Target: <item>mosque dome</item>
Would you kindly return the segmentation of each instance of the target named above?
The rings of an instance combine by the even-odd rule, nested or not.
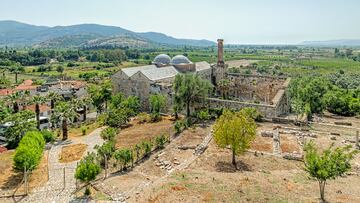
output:
[[[159,54],[161,55],[156,56],[153,62],[156,65],[169,65],[171,61],[171,59],[168,55],[164,54]]]
[[[174,65],[189,64],[193,63],[186,57],[182,55],[178,55],[174,57],[173,57],[171,61],[171,64]]]

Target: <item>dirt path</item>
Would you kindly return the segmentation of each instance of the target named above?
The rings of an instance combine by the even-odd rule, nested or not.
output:
[[[22,202],[68,202],[73,200],[72,194],[76,188],[76,181],[74,175],[77,164],[80,160],[68,163],[59,163],[59,156],[61,152],[62,147],[67,145],[74,144],[87,144],[87,149],[84,155],[88,152],[93,152],[95,145],[100,145],[104,142],[100,136],[101,131],[105,128],[99,128],[90,133],[89,135],[73,141],[69,140],[65,141],[60,141],[54,144],[49,151],[49,179],[46,185],[42,187],[33,190]]]
[[[140,202],[139,195],[156,185],[162,182],[174,173],[185,169],[194,162],[207,147],[212,138],[211,127],[203,128],[198,127],[198,128],[185,131],[184,133],[172,140],[170,144],[166,146],[166,148],[154,154],[148,159],[128,172],[129,173],[118,174],[96,184],[101,191],[111,196],[114,201],[127,202]],[[194,148],[180,151],[179,146],[194,146]],[[161,163],[168,163],[166,164],[159,164]],[[195,145],[196,149],[197,154],[195,151]]]

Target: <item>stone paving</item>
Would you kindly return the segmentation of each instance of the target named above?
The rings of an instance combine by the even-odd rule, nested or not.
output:
[[[76,188],[76,181],[74,175],[78,160],[70,163],[59,163],[59,155],[63,146],[74,144],[84,144],[88,145],[87,151],[84,154],[88,152],[93,152],[95,145],[100,145],[104,142],[100,136],[101,131],[105,128],[98,128],[88,135],[79,139],[75,141],[68,140],[66,141],[59,141],[53,145],[49,152],[49,161],[48,165],[49,169],[49,179],[46,185],[35,189],[25,198],[20,201],[25,202],[83,202],[87,200],[74,199],[73,194]]]

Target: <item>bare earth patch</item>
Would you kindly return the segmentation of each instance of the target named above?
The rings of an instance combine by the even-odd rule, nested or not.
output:
[[[79,160],[81,159],[83,155],[87,148],[87,145],[85,144],[76,144],[74,145],[64,146],[61,151],[60,155],[59,156],[59,162],[62,163],[67,163]]]
[[[7,195],[12,194],[18,188],[16,194],[23,194],[25,190],[24,189],[24,184],[22,184],[23,177],[23,173],[13,169],[13,157],[15,154],[15,150],[10,150],[0,154],[0,172],[1,170],[0,177],[0,190],[1,188],[0,195]],[[38,167],[31,173],[29,181],[29,189],[30,191],[35,188],[44,185],[48,180],[48,170],[47,166],[48,162],[48,155],[47,151],[45,151],[40,163]]]
[[[173,121],[168,117],[164,117],[161,121],[153,123],[148,123],[140,124],[135,120],[130,123],[131,126],[127,128],[121,130],[119,134],[116,137],[116,146],[117,148],[121,148],[132,147],[137,144],[144,140],[148,140],[153,139],[158,136],[162,134],[164,134],[168,135],[171,130],[173,130]]]

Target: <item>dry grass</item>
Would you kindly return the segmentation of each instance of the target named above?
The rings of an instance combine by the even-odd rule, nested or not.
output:
[[[170,130],[172,130],[173,124],[173,122],[170,117],[162,117],[164,118],[160,121],[155,123],[151,123],[139,124],[138,120],[134,120],[130,123],[130,127],[121,130],[119,134],[116,137],[116,147],[119,148],[131,147],[139,143],[144,140],[149,140],[154,138],[162,134],[166,134],[168,135]]]
[[[1,169],[0,178],[0,187],[4,192],[4,194],[11,194],[16,188],[20,188],[17,190],[17,194],[25,192],[23,185],[20,185],[23,179],[23,174],[20,172],[13,169],[13,157],[15,154],[15,150],[10,150],[0,154],[0,171]],[[30,191],[36,187],[42,186],[44,184],[48,181],[48,170],[47,166],[48,162],[48,153],[44,151],[44,154],[38,167],[32,172],[30,176],[29,183]]]
[[[74,145],[64,146],[61,151],[61,153],[59,156],[59,162],[63,163],[67,163],[79,160],[81,159],[83,155],[87,148],[87,145],[85,144],[76,144]]]
[[[90,134],[91,132],[100,127],[100,126],[97,122],[93,122],[95,123],[86,124],[79,127],[71,128],[70,127],[68,134],[69,132],[69,138],[75,138],[83,136]],[[86,130],[86,131],[85,135],[83,135],[82,128],[83,126]]]

